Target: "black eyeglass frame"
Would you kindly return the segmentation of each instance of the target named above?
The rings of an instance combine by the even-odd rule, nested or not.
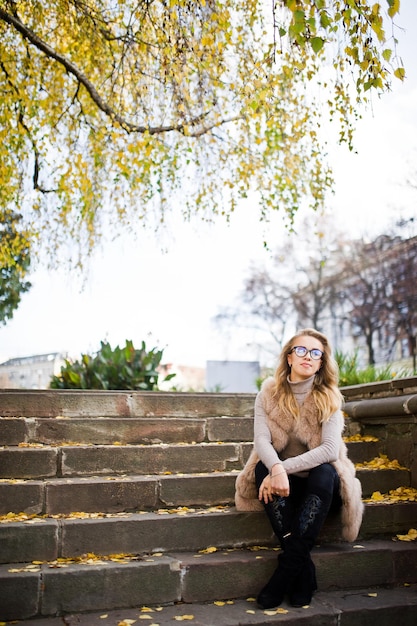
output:
[[[312,360],[319,360],[323,357],[324,353],[324,352],[319,349],[315,348],[309,350],[304,346],[295,346],[291,349],[290,353],[295,352],[296,356],[300,358],[304,358],[307,354],[310,354]],[[297,353],[297,349],[299,351],[303,351],[303,353],[301,354]],[[313,355],[314,352],[314,357]]]

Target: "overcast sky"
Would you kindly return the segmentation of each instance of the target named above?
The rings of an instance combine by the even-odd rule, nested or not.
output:
[[[248,201],[232,219],[228,227],[221,220],[211,226],[196,222],[189,224],[178,222],[162,237],[168,252],[161,252],[161,241],[151,233],[140,232],[136,241],[127,237],[107,245],[94,255],[84,287],[80,279],[61,270],[50,272],[40,269],[31,276],[32,289],[25,295],[12,321],[0,328],[0,363],[13,357],[64,351],[78,358],[81,353],[91,353],[99,348],[101,340],[107,340],[114,346],[130,338],[137,346],[144,339],[150,347],[164,348],[164,361],[184,365],[205,366],[206,360],[229,360],[256,359],[258,354],[247,349],[245,337],[229,330],[219,334],[211,321],[221,307],[231,304],[241,288],[251,260],[268,261],[267,253],[263,249],[264,232],[256,220],[257,213]],[[328,208],[337,218],[341,228],[354,236],[379,234],[397,216],[417,216],[417,192],[405,185],[406,179],[417,172],[417,0],[401,0],[402,12],[396,22],[406,30],[400,36],[399,51],[406,67],[407,79],[403,84],[395,80],[392,92],[373,102],[372,110],[363,113],[355,138],[357,154],[349,153],[346,147],[332,147],[331,158],[336,180],[336,194],[329,198]],[[275,218],[268,231],[271,242],[282,240],[285,226]]]

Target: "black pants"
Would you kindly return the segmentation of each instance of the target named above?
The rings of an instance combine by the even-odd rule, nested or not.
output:
[[[290,534],[294,537],[301,537],[306,538],[310,551],[329,511],[337,510],[341,507],[340,488],[340,479],[334,467],[330,463],[326,463],[309,470],[307,477],[289,475],[290,493],[288,497],[275,496],[272,502],[264,505],[273,529],[282,546],[286,536]],[[258,490],[264,478],[268,475],[268,470],[260,460],[255,469],[255,477]]]

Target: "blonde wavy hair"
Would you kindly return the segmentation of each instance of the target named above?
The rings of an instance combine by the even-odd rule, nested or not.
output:
[[[302,336],[310,336],[320,341],[323,347],[322,365],[315,375],[312,391],[313,396],[320,415],[320,422],[327,421],[334,412],[342,407],[343,398],[338,386],[339,375],[337,363],[332,356],[331,348],[327,337],[315,329],[307,328],[298,331],[283,347],[274,377],[275,381],[274,395],[280,408],[296,417],[300,416],[299,407],[288,380],[291,370],[287,358],[295,344],[295,340]]]

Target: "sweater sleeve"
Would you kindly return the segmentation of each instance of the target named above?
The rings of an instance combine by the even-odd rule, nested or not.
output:
[[[254,448],[259,458],[264,464],[270,472],[273,466],[277,463],[282,463],[277,453],[272,444],[272,440],[270,430],[268,426],[267,419],[263,403],[262,392],[259,392],[255,401],[254,426]]]
[[[283,461],[283,465],[288,474],[292,474],[305,471],[322,464],[336,461],[339,457],[340,444],[342,440],[342,434],[344,426],[344,421],[342,411],[336,411],[322,426],[322,435],[320,445],[304,453],[294,457],[289,458]]]

